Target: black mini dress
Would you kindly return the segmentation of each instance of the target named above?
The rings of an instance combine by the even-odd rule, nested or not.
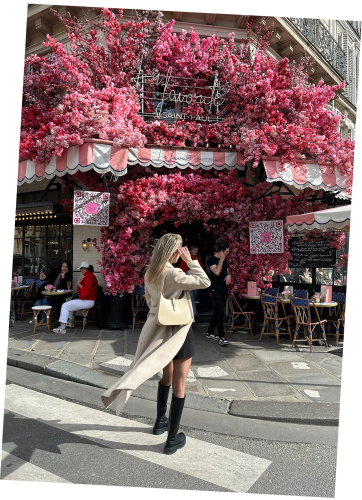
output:
[[[195,355],[194,340],[194,336],[192,326],[190,326],[190,328],[185,339],[184,343],[178,352],[173,359],[175,360],[179,359],[190,358],[194,356]]]

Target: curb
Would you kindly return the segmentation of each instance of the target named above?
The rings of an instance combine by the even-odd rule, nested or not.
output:
[[[10,347],[8,351],[7,364],[19,368],[74,382],[99,388],[106,390],[120,378],[120,374],[114,375],[106,373],[52,357],[18,350]],[[218,399],[189,392],[187,392],[185,407],[192,409],[205,411],[215,413],[227,414],[230,406],[230,401],[223,399]],[[157,398],[157,387],[151,384],[146,382],[133,392],[133,396],[143,399],[156,402]],[[169,399],[171,402],[171,393]]]
[[[298,402],[278,402],[240,401],[233,401],[229,411],[230,415],[261,420],[309,425],[330,426],[339,426],[339,417],[340,403],[320,403]]]
[[[232,401],[225,399],[219,399],[187,391],[187,395],[185,403],[186,408],[221,414],[228,414],[233,416],[273,422],[323,426],[339,426],[339,403],[280,402],[239,400]],[[86,367],[70,362],[54,358],[50,356],[22,351],[9,347],[7,361],[8,365],[35,372],[61,379],[99,388],[106,389],[119,379],[120,375],[115,375]],[[157,387],[147,381],[134,391],[133,395],[138,398],[150,401],[157,402]]]

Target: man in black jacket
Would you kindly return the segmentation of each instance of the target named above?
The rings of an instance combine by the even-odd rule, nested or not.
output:
[[[37,292],[34,298],[34,306],[45,305],[51,305],[54,299],[48,296],[43,296],[41,292],[44,291],[45,287],[50,284],[51,285],[58,289],[65,290],[67,289],[67,282],[72,280],[72,267],[70,261],[63,261],[60,267],[52,271],[46,275],[42,271],[40,274],[40,279],[44,282]],[[40,321],[37,323],[45,323],[46,319],[45,311],[43,312]]]

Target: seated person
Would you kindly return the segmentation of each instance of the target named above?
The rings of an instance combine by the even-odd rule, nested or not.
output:
[[[332,280],[330,279],[329,274],[322,269],[316,268],[316,283],[319,284],[331,285],[332,284]]]
[[[310,272],[309,273],[309,268],[302,268],[302,271],[299,277],[301,283],[312,283],[312,276]]]
[[[53,285],[57,289],[63,290],[67,289],[67,282],[72,280],[72,264],[68,261],[63,261],[60,267],[52,271],[46,275],[42,272],[40,272],[40,280],[45,281],[35,294],[34,301],[34,306],[47,305],[52,305],[54,298],[52,297],[42,295],[42,291],[45,291],[45,286],[49,285]],[[39,323],[45,323],[46,319],[46,315],[43,311]]]
[[[66,333],[66,326],[71,327],[73,312],[84,309],[89,309],[93,307],[98,293],[98,282],[93,272],[93,267],[87,261],[83,261],[78,269],[82,272],[83,278],[78,279],[77,286],[77,291],[79,294],[79,298],[65,302],[62,306],[59,321],[62,324],[57,328],[52,329],[54,333]]]

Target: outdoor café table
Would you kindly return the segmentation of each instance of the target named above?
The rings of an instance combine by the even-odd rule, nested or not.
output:
[[[56,292],[42,291],[42,295],[50,297],[55,298],[55,301],[53,309],[53,317],[57,320],[59,319],[61,306],[60,299],[65,296],[71,294],[73,294],[73,290],[69,289],[67,290],[63,290],[60,292]]]

